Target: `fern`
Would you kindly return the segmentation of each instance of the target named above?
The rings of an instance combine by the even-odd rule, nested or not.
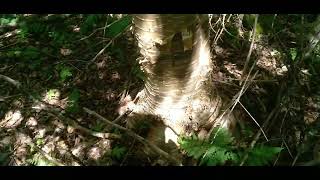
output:
[[[229,161],[232,162],[236,162],[238,161],[238,157],[236,153],[232,152],[232,150],[231,149],[227,147],[225,148],[217,146],[211,146],[207,151],[207,152],[202,159],[200,163],[200,165],[206,164],[210,166],[219,165],[223,165],[227,162]]]
[[[198,139],[195,135],[194,135],[189,138],[181,138],[179,141],[181,148],[185,150],[190,157],[193,157],[197,159],[201,157],[207,150],[210,146],[210,144],[206,142],[199,140]]]
[[[114,157],[114,158],[119,160],[120,159],[123,157],[127,150],[125,147],[124,147],[117,146],[113,148],[111,152],[111,156]]]
[[[274,159],[277,154],[281,152],[282,148],[278,147],[272,147],[264,146],[260,145],[262,146],[257,146],[250,151],[249,154],[247,161],[247,165],[252,166],[260,166],[269,164],[270,161]]]
[[[194,135],[188,138],[189,137],[182,138],[179,142],[182,148],[183,149],[187,152],[188,156],[193,157],[198,160],[201,157],[200,165],[223,165],[227,162],[229,161],[233,162],[237,162],[238,160],[237,154],[233,152],[233,145],[232,147],[233,138],[227,130],[221,129],[218,133],[217,129],[215,129],[212,137],[210,137],[210,141],[206,141],[200,140]]]
[[[179,142],[182,149],[186,151],[187,155],[196,159],[200,160],[200,165],[206,165],[210,166],[231,164],[232,165],[238,165],[245,154],[246,151],[234,145],[235,140],[231,135],[226,129],[220,129],[219,132],[217,127],[213,132],[209,140],[199,140],[194,134],[190,137],[184,137],[180,138]],[[246,165],[254,165],[258,166],[263,165],[267,165],[283,148],[265,146],[259,145],[261,146],[257,146],[247,153],[249,154]]]

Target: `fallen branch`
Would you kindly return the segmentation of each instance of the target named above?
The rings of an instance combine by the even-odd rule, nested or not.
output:
[[[30,141],[28,145],[31,147],[35,148],[35,150],[39,152],[41,155],[54,164],[58,166],[65,166],[65,164],[64,164],[59,160],[51,156],[36,145],[34,142]],[[30,136],[29,138],[31,139]]]
[[[7,76],[3,75],[0,74],[0,79],[2,79],[14,85],[15,87],[20,88],[21,85],[20,82],[17,81]]]
[[[125,132],[129,135],[133,137],[137,140],[145,145],[149,146],[149,147],[160,155],[164,157],[170,161],[176,164],[176,165],[180,164],[178,160],[172,157],[166,152],[161,149],[155,145],[151,143],[142,137],[138,135],[132,131],[126,128],[114,123],[110,121],[93,111],[88,109],[88,108],[83,107],[83,110],[89,114],[94,116],[103,121]]]
[[[118,139],[122,136],[113,133],[109,133],[97,132],[87,128],[80,125],[74,120],[70,118],[64,116],[60,114],[56,114],[55,112],[47,112],[52,116],[57,117],[61,120],[66,120],[66,122],[70,125],[71,125],[76,129],[78,129],[92,136],[100,138],[104,138],[108,139],[109,138]]]

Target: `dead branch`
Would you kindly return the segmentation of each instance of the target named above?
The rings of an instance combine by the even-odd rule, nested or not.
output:
[[[246,73],[250,59],[251,56],[254,43],[255,42],[256,30],[258,19],[258,13],[255,17],[254,28],[253,26],[252,40],[250,46],[250,47],[246,60],[242,73],[242,78],[240,79],[243,79],[245,74],[246,74]]]
[[[114,123],[110,121],[93,111],[88,109],[89,108],[83,107],[83,110],[89,114],[94,116],[103,121],[125,132],[129,135],[133,137],[143,144],[148,146],[160,155],[164,157],[170,161],[176,164],[176,165],[180,164],[178,160],[172,157],[166,152],[161,149],[155,145],[151,143],[142,137],[138,135],[132,131],[126,128]]]
[[[20,88],[21,85],[20,82],[17,81],[7,76],[3,75],[0,74],[0,79],[2,79],[14,85],[15,87]]]
[[[59,160],[51,156],[36,145],[34,142],[30,141],[30,142],[29,146],[33,147],[37,151],[44,157],[51,162],[58,166],[65,166],[65,164],[64,164]]]
[[[74,120],[70,118],[66,117],[61,114],[57,114],[56,112],[48,112],[49,115],[56,117],[62,120],[62,119],[67,121],[66,122],[70,125],[71,125],[76,129],[78,129],[92,136],[100,138],[104,138],[108,139],[109,138],[118,139],[122,136],[113,133],[109,133],[97,132],[87,128],[80,125]]]

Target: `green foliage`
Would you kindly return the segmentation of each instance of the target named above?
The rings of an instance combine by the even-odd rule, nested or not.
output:
[[[97,27],[97,24],[99,20],[102,16],[103,15],[97,14],[89,14],[91,15],[86,15],[85,19],[80,28],[80,31],[85,34],[89,32],[90,30],[91,32],[96,25]]]
[[[103,122],[97,121],[96,123],[92,128],[93,130],[98,132],[102,131],[105,125]]]
[[[57,64],[59,65],[55,65],[57,66],[55,67],[59,73],[60,81],[63,82],[69,78],[72,77],[72,69],[69,67],[63,64]]]
[[[44,140],[42,138],[38,138],[36,141],[36,145],[39,146],[45,145],[44,144]]]
[[[114,159],[120,160],[125,154],[127,150],[126,147],[115,146],[112,150],[111,153],[111,157],[116,158]]]
[[[10,156],[12,153],[12,151],[11,146],[8,145],[0,147],[0,166],[4,166],[8,164],[10,160]]]
[[[247,160],[247,164],[250,166],[260,166],[267,165],[277,154],[281,152],[282,148],[278,147],[270,147],[261,145],[253,148],[249,153],[248,159]]]
[[[188,156],[195,158],[200,160],[200,165],[206,165],[210,166],[231,164],[232,165],[238,165],[245,154],[246,151],[239,147],[235,146],[235,140],[227,130],[222,128],[218,131],[217,127],[213,132],[209,140],[200,140],[194,135],[190,137],[183,137],[179,139],[179,143],[182,149],[186,151]],[[256,146],[248,153],[249,157],[245,165],[266,165],[283,149],[276,147],[260,146]]]
[[[10,153],[6,152],[0,152],[0,165],[3,166],[1,165],[6,165],[10,155]]]
[[[290,48],[290,52],[291,60],[295,61],[293,60],[295,60],[297,56],[297,52],[296,48]]]
[[[105,37],[113,38],[117,36],[117,35],[122,33],[127,27],[131,25],[132,21],[132,16],[125,16],[120,19],[114,22],[107,27],[105,35],[107,36]]]
[[[182,149],[186,150],[186,151],[188,155],[193,157],[197,159],[198,159],[203,156],[210,146],[210,144],[206,142],[198,140],[198,138],[194,135],[192,135],[192,136],[188,138],[189,137],[184,137],[179,140],[179,143]]]
[[[29,163],[34,166],[55,166],[55,164],[49,161],[40,154],[38,153],[35,154],[30,158],[26,160]]]
[[[50,89],[47,93],[47,95],[49,99],[50,100],[56,96],[56,90],[54,89]]]
[[[69,93],[68,100],[68,105],[66,110],[68,111],[66,112],[74,113],[79,111],[79,105],[80,93],[78,89],[74,88],[70,94]]]
[[[12,15],[8,14],[10,15],[0,15],[0,26],[15,26],[17,23],[17,17],[16,15]]]
[[[216,137],[212,136],[209,141],[204,140],[200,140],[194,135],[190,137],[184,137],[179,140],[179,142],[181,146],[181,148],[185,150],[189,156],[193,157],[196,159],[201,159],[200,164],[201,165],[223,165],[227,162],[232,161],[230,162],[236,163],[238,160],[237,154],[232,151],[234,151],[234,147],[232,145],[233,139],[231,135],[229,134],[227,130],[222,129],[218,132],[216,128],[213,134],[213,135],[217,133]]]

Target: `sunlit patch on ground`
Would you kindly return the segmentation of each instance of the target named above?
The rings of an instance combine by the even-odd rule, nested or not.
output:
[[[88,150],[87,154],[88,158],[96,161],[101,158],[107,153],[110,153],[111,151],[111,141],[106,139],[105,140],[101,140],[99,141],[91,147]]]
[[[14,111],[10,111],[6,113],[4,119],[1,120],[0,125],[1,128],[14,128],[20,125],[23,119],[24,119],[20,111],[21,110],[16,110]]]

